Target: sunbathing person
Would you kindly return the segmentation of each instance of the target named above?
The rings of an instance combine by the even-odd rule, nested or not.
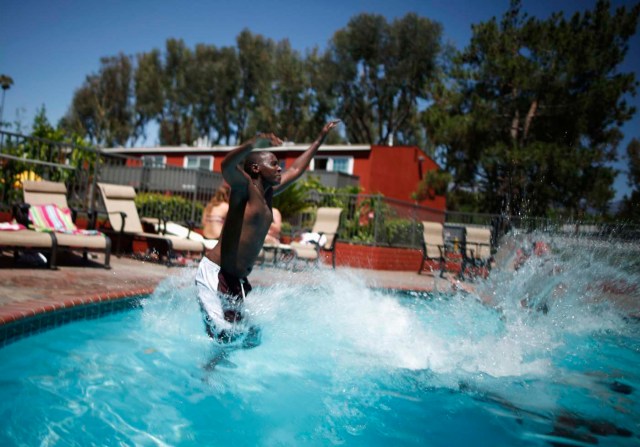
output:
[[[214,195],[206,206],[202,216],[203,236],[208,239],[219,239],[221,232],[229,207],[229,186],[224,182],[217,190]]]
[[[268,245],[277,245],[280,243],[280,239],[282,224],[282,219],[280,211],[276,208],[272,208],[273,216],[273,220],[270,226],[266,237],[264,243]]]
[[[289,169],[283,172],[274,153],[263,151],[253,151],[257,142],[275,146],[281,145],[282,141],[273,134],[260,134],[229,152],[222,163],[223,178],[230,186],[229,209],[219,242],[200,262],[196,276],[199,300],[208,335],[215,340],[226,343],[242,340],[243,346],[250,347],[259,344],[259,332],[247,324],[243,310],[243,302],[251,288],[247,278],[251,272],[262,247],[273,219],[272,202],[274,195],[282,191],[302,175],[328,133],[338,125],[339,121],[331,121],[324,126],[316,140],[293,163]]]

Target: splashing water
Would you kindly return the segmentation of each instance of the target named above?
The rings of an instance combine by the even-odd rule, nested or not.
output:
[[[220,352],[205,334],[197,303],[193,268],[164,281],[143,305],[143,310],[68,325],[16,342],[0,350],[0,360],[5,367],[0,375],[0,409],[5,427],[0,435],[1,445],[115,445],[490,445],[637,445],[640,431],[639,375],[638,290],[637,247],[609,243],[526,235],[504,242],[504,248],[542,239],[553,248],[543,256],[533,256],[516,271],[512,270],[514,250],[506,248],[487,281],[475,280],[473,293],[426,294],[369,289],[352,270],[295,272],[269,287],[256,287],[245,303],[252,322],[262,328],[262,344],[254,349],[229,351],[213,370],[204,366]]]

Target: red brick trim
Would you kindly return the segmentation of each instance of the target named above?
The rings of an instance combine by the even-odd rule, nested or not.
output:
[[[30,300],[12,303],[0,307],[0,326],[5,324],[15,322],[27,318],[42,314],[54,312],[79,306],[119,300],[138,295],[147,295],[152,293],[155,288],[151,287],[121,291],[116,291],[82,297],[76,297],[66,298],[58,301],[54,300]]]

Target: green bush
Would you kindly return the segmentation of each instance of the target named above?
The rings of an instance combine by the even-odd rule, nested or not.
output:
[[[171,221],[184,222],[191,219],[193,202],[177,195],[173,195],[169,196],[158,193],[137,193],[135,200],[136,207],[140,215],[145,217],[166,218]],[[204,208],[202,204],[195,202],[195,214],[196,224],[198,224]]]
[[[385,242],[392,246],[411,245],[417,238],[421,238],[420,229],[416,223],[410,219],[392,218],[383,222],[384,229],[384,233],[386,240]]]

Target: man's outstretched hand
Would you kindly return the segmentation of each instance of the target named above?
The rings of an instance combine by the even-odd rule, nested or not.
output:
[[[341,121],[342,120],[337,119],[335,120],[330,121],[323,127],[322,131],[325,135],[327,133],[337,126]]]
[[[256,147],[268,147],[281,146],[283,143],[283,141],[273,133],[258,133],[254,138],[254,143]],[[262,144],[266,144],[265,146]]]

